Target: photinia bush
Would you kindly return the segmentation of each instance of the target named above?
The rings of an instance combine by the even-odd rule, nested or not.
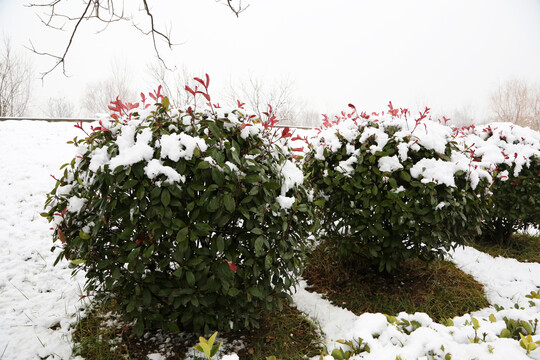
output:
[[[463,141],[474,153],[477,160],[482,162],[483,166],[492,167],[495,171],[494,182],[491,189],[493,194],[489,208],[489,213],[484,222],[482,239],[486,241],[508,242],[512,233],[529,226],[540,224],[540,133],[536,131],[510,123],[493,123],[488,125],[467,127],[460,129],[456,129],[457,134],[463,137]]]
[[[113,300],[128,320],[135,320],[134,333],[141,335],[145,328],[160,327],[176,331],[180,329],[197,331],[226,330],[257,327],[259,310],[269,311],[279,308],[302,268],[308,230],[312,225],[312,209],[303,184],[303,174],[295,164],[288,146],[290,130],[275,128],[276,120],[270,110],[263,119],[244,113],[240,101],[238,109],[225,110],[210,102],[208,75],[205,80],[196,78],[201,87],[185,89],[194,95],[202,95],[208,102],[206,109],[170,109],[168,99],[157,92],[135,104],[126,104],[117,99],[109,106],[113,113],[110,119],[101,121],[84,138],[72,140],[78,151],[75,159],[62,167],[63,174],[48,197],[44,215],[55,224],[54,239],[61,250],[57,262],[66,257],[79,269],[86,271],[86,289],[105,300]]]
[[[480,232],[480,225],[486,210],[485,200],[491,177],[488,171],[475,163],[471,153],[465,150],[456,140],[451,128],[441,123],[430,120],[428,108],[415,119],[406,109],[394,109],[390,102],[387,114],[358,114],[353,105],[351,114],[344,112],[333,121],[325,117],[323,126],[309,146],[305,164],[306,177],[315,193],[315,204],[320,208],[321,228],[345,261],[376,266],[380,271],[393,272],[403,260],[413,257],[429,260],[439,258],[448,250],[457,246]]]

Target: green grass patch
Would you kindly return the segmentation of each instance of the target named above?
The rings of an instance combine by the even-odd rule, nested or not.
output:
[[[392,275],[381,273],[371,268],[358,265],[345,265],[340,262],[331,246],[323,242],[314,250],[303,277],[307,282],[310,290],[323,294],[336,305],[346,308],[358,315],[366,312],[383,313],[394,316],[403,311],[408,313],[425,312],[435,321],[439,321],[468,313],[489,306],[481,284],[477,283],[474,279],[457,268],[453,263],[446,261],[438,261],[427,264],[417,259],[406,260],[401,268]]]
[[[129,359],[131,358],[129,350],[123,339],[124,334],[122,329],[115,326],[107,325],[107,321],[111,320],[108,309],[101,307],[96,307],[90,311],[87,315],[79,319],[73,336],[75,344],[73,355],[79,355],[87,359],[104,360]]]
[[[139,338],[134,335],[130,326],[114,319],[118,317],[111,313],[109,308],[96,307],[86,316],[79,320],[74,335],[75,346],[73,354],[81,356],[88,360],[146,359],[149,353],[163,353],[169,359],[185,359],[189,349],[198,343],[198,337],[205,334],[192,334],[186,333],[174,334],[161,331],[150,332]],[[286,304],[280,313],[261,314],[260,329],[235,333],[218,333],[219,338],[226,339],[224,346],[227,352],[237,352],[241,360],[265,360],[267,356],[274,355],[278,358],[295,360],[310,357],[321,354],[322,350],[320,335],[316,327],[297,310]],[[205,357],[201,354],[197,359],[202,359]]]
[[[322,352],[321,340],[318,329],[295,308],[286,304],[280,313],[274,314],[269,313],[262,315],[260,328],[254,331],[239,334],[246,344],[246,348],[238,352],[238,354],[241,360],[266,360],[266,357],[274,355],[279,359],[286,359],[295,360],[304,359],[318,355]],[[233,334],[227,334],[226,338],[236,337],[239,335]]]
[[[487,253],[492,256],[501,256],[507,258],[513,258],[521,262],[540,262],[540,236],[535,236],[524,234],[512,234],[509,241],[504,243],[494,242],[489,242],[481,239],[469,244],[473,247],[480,251]]]

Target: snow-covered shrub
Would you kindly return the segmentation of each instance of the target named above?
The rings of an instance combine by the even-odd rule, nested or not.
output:
[[[110,108],[115,112],[109,120],[104,120],[83,139],[74,139],[78,156],[69,164],[63,165],[64,173],[48,197],[45,216],[55,224],[54,238],[61,250],[58,260],[65,258],[86,271],[88,291],[114,301],[128,320],[137,320],[133,330],[138,334],[151,327],[200,331],[211,329],[233,330],[258,326],[258,310],[273,310],[281,306],[302,267],[307,238],[306,232],[312,218],[312,208],[303,185],[303,173],[294,163],[288,147],[289,129],[274,129],[275,118],[270,112],[264,120],[244,114],[242,108],[226,111],[210,103],[207,80],[199,80],[204,91],[188,88],[189,92],[201,94],[209,101],[207,111],[169,109],[168,100],[157,93],[152,94],[155,104],[146,105],[144,95],[140,104],[125,104],[117,99]]]
[[[325,119],[323,128],[310,144],[306,159],[306,176],[315,192],[314,204],[320,207],[321,228],[336,247],[340,255],[348,261],[369,263],[378,267],[380,271],[394,271],[404,259],[416,256],[428,260],[440,257],[447,251],[479,233],[481,220],[485,214],[485,195],[492,178],[488,172],[475,164],[469,152],[464,151],[456,141],[451,128],[428,118],[429,108],[416,119],[405,109],[393,109],[391,102],[387,114],[358,115],[355,109],[351,114],[344,113],[332,123]]]
[[[489,125],[465,127],[457,131],[476,158],[484,167],[492,167],[495,171],[494,182],[492,188],[493,195],[491,199],[490,212],[485,221],[482,236],[483,240],[503,242],[508,241],[512,233],[527,226],[540,224],[540,133],[536,131],[510,123],[493,123]]]

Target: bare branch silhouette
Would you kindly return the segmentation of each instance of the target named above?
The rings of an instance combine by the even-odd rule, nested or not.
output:
[[[59,54],[38,50],[31,41],[28,49],[39,55],[46,56],[54,59],[55,63],[50,69],[42,73],[42,79],[61,65],[63,73],[66,77],[66,58],[72,46],[76,35],[79,31],[83,20],[94,20],[105,23],[105,27],[96,33],[100,33],[106,30],[111,23],[122,21],[131,21],[133,26],[143,34],[151,36],[155,53],[160,62],[167,68],[158,48],[158,40],[163,40],[170,50],[174,45],[171,39],[170,32],[166,32],[158,29],[156,23],[153,12],[147,0],[138,0],[140,5],[139,10],[144,13],[148,21],[148,25],[149,30],[144,30],[142,26],[134,22],[132,14],[126,13],[126,6],[123,0],[84,0],[80,3],[84,5],[75,16],[60,7],[70,2],[67,0],[53,0],[41,3],[31,3],[26,6],[47,9],[48,11],[45,16],[38,16],[41,22],[47,27],[57,30],[66,31],[66,24],[75,22],[63,53]],[[216,0],[229,8],[237,17],[250,6],[242,5],[242,0]],[[60,25],[55,22],[64,20]],[[130,0],[131,5],[134,0]]]

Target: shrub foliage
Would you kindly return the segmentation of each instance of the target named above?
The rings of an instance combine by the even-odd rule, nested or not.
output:
[[[484,222],[482,240],[490,242],[508,243],[513,232],[524,229],[531,225],[540,225],[540,133],[511,123],[493,123],[488,125],[477,127],[473,126],[461,129],[464,140],[474,153],[477,159],[482,162],[484,166],[493,168],[495,172],[494,182],[492,188],[493,194],[489,208],[489,213]]]
[[[388,272],[395,270],[404,259],[415,257],[428,260],[441,257],[445,252],[479,233],[481,220],[485,214],[485,194],[491,179],[489,173],[474,163],[469,153],[460,148],[450,127],[430,119],[428,109],[417,118],[413,118],[406,109],[393,109],[391,102],[388,114],[358,114],[355,109],[349,114],[344,113],[334,121],[325,120],[325,125],[314,140],[306,157],[305,170],[316,197],[315,204],[320,207],[321,227],[344,260],[351,262],[366,262]]]
[[[263,120],[245,114],[242,108],[226,111],[210,103],[207,78],[198,80],[203,90],[187,88],[189,92],[208,101],[209,108],[203,111],[192,109],[170,109],[167,98],[157,92],[135,104],[125,104],[118,100],[109,107],[115,112],[110,119],[102,121],[82,138],[72,140],[77,149],[77,157],[63,167],[63,174],[48,197],[45,216],[56,224],[54,239],[60,250],[57,262],[66,257],[79,269],[86,271],[86,289],[107,300],[112,299],[128,320],[135,320],[134,331],[140,335],[147,328],[159,327],[176,331],[180,329],[198,331],[250,328],[258,325],[257,311],[278,309],[301,270],[306,247],[306,233],[311,224],[312,210],[304,188],[302,171],[294,165],[287,144],[290,134],[289,129],[274,129],[276,120],[270,111]]]

